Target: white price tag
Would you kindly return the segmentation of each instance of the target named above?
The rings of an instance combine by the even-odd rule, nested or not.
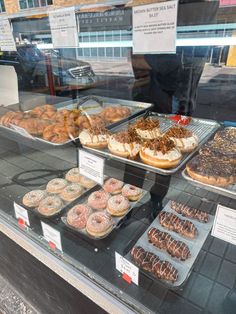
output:
[[[35,138],[24,129],[18,126],[11,124],[11,126],[15,131],[23,136],[28,138],[36,140],[35,139]]]
[[[79,150],[79,168],[80,174],[85,176],[101,185],[103,185],[104,181],[104,159],[96,156],[83,150]]]
[[[14,202],[14,206],[15,216],[18,220],[19,225],[25,225],[30,226],[29,216],[28,215],[28,211],[26,209]]]
[[[236,210],[218,204],[212,230],[211,235],[225,241],[230,243],[236,245]]]
[[[139,279],[139,268],[137,267],[127,260],[122,256],[119,253],[115,252],[116,269],[120,272],[121,272],[123,279],[124,279],[130,283],[131,283],[131,281],[137,285],[138,285]]]
[[[52,227],[45,223],[41,221],[42,228],[44,237],[49,243],[49,246],[53,249],[57,248],[58,250],[62,251],[61,236],[60,232],[56,230]]]
[[[139,6],[133,7],[133,52],[134,54],[169,53],[176,53],[176,36],[177,16],[178,0],[173,0],[175,1],[170,1]]]

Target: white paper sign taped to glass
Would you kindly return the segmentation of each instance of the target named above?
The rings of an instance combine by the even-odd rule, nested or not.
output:
[[[236,210],[220,205],[218,205],[217,208],[214,222],[211,235],[220,239],[230,243],[236,245]]]
[[[73,7],[69,7],[71,8],[49,11],[49,19],[52,37],[52,41],[54,49],[55,48],[65,48],[78,47],[79,42],[78,38],[79,34],[78,35],[79,32],[76,21],[75,13],[75,9]]]
[[[1,51],[16,51],[16,46],[12,31],[12,29],[8,19],[0,19],[0,47]]]
[[[132,282],[136,284],[137,285],[139,285],[139,268],[127,260],[122,256],[119,253],[115,252],[116,269],[123,275],[124,274],[128,275],[132,280]]]
[[[176,35],[177,15],[178,1],[174,0],[174,1],[163,2],[159,3],[134,7],[133,8],[133,53],[135,54],[168,53],[176,53]]]

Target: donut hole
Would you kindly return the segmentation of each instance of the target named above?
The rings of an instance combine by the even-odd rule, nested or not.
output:
[[[96,223],[101,224],[102,223],[102,219],[100,217],[96,217]]]

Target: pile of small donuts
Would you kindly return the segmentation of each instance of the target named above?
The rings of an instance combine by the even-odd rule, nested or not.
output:
[[[56,178],[49,181],[46,186],[45,190],[33,190],[27,193],[23,196],[22,203],[27,208],[32,208],[36,209],[38,213],[46,217],[52,216],[58,213],[67,205],[73,201],[78,198],[88,189],[92,188],[96,183],[79,174],[79,168],[72,168],[66,173],[65,178]]]
[[[111,153],[124,158],[135,159],[139,156],[143,162],[149,165],[160,168],[172,168],[178,165],[182,158],[182,154],[192,152],[198,145],[199,139],[193,132],[186,128],[178,125],[174,125],[168,129],[165,133],[162,133],[160,129],[160,123],[158,119],[146,118],[148,119],[140,118],[133,125],[129,126],[128,130],[122,131],[111,135],[105,127],[95,126],[82,131],[79,136],[82,145],[92,148],[108,148]]]
[[[79,231],[85,231],[89,235],[95,238],[101,238],[108,234],[113,229],[115,222],[112,217],[122,217],[128,212],[131,206],[131,202],[139,200],[142,194],[142,189],[137,187],[123,182],[114,178],[108,178],[102,188],[102,189],[92,192],[88,197],[86,203],[76,205],[67,212],[66,221],[69,226]]]
[[[47,104],[35,107],[33,110],[27,112],[15,111],[9,111],[0,117],[0,125],[11,127],[11,125],[15,125],[24,129],[31,135],[41,137],[46,140],[53,143],[63,143],[72,138],[76,138],[82,130],[95,126],[103,127],[109,123],[118,121],[130,115],[130,110],[126,107],[121,106],[115,107],[110,106],[103,109],[100,114],[92,115],[83,114],[81,110],[75,109],[71,110],[65,109],[57,110],[54,106]]]

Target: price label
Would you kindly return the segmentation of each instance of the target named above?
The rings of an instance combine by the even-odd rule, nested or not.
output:
[[[45,240],[47,240],[49,244],[49,247],[54,250],[57,248],[58,250],[62,251],[61,236],[60,232],[54,229],[54,228],[43,222],[41,222],[41,226],[42,226],[43,233]]]
[[[116,269],[122,274],[122,278],[129,283],[133,282],[134,283],[137,285],[138,285],[139,277],[139,268],[134,265],[118,253],[116,252],[115,251]]]
[[[35,139],[35,138],[24,129],[18,126],[11,124],[11,126],[15,131],[23,136],[28,138],[36,140]]]
[[[28,215],[28,211],[21,206],[14,202],[14,206],[15,216],[18,220],[18,224],[22,227],[30,226],[29,216]]]
[[[212,230],[211,235],[225,241],[230,243],[236,245],[236,210],[218,204]]]
[[[104,159],[96,156],[83,150],[79,150],[79,169],[81,174],[94,181],[101,185],[103,185],[104,181]]]

